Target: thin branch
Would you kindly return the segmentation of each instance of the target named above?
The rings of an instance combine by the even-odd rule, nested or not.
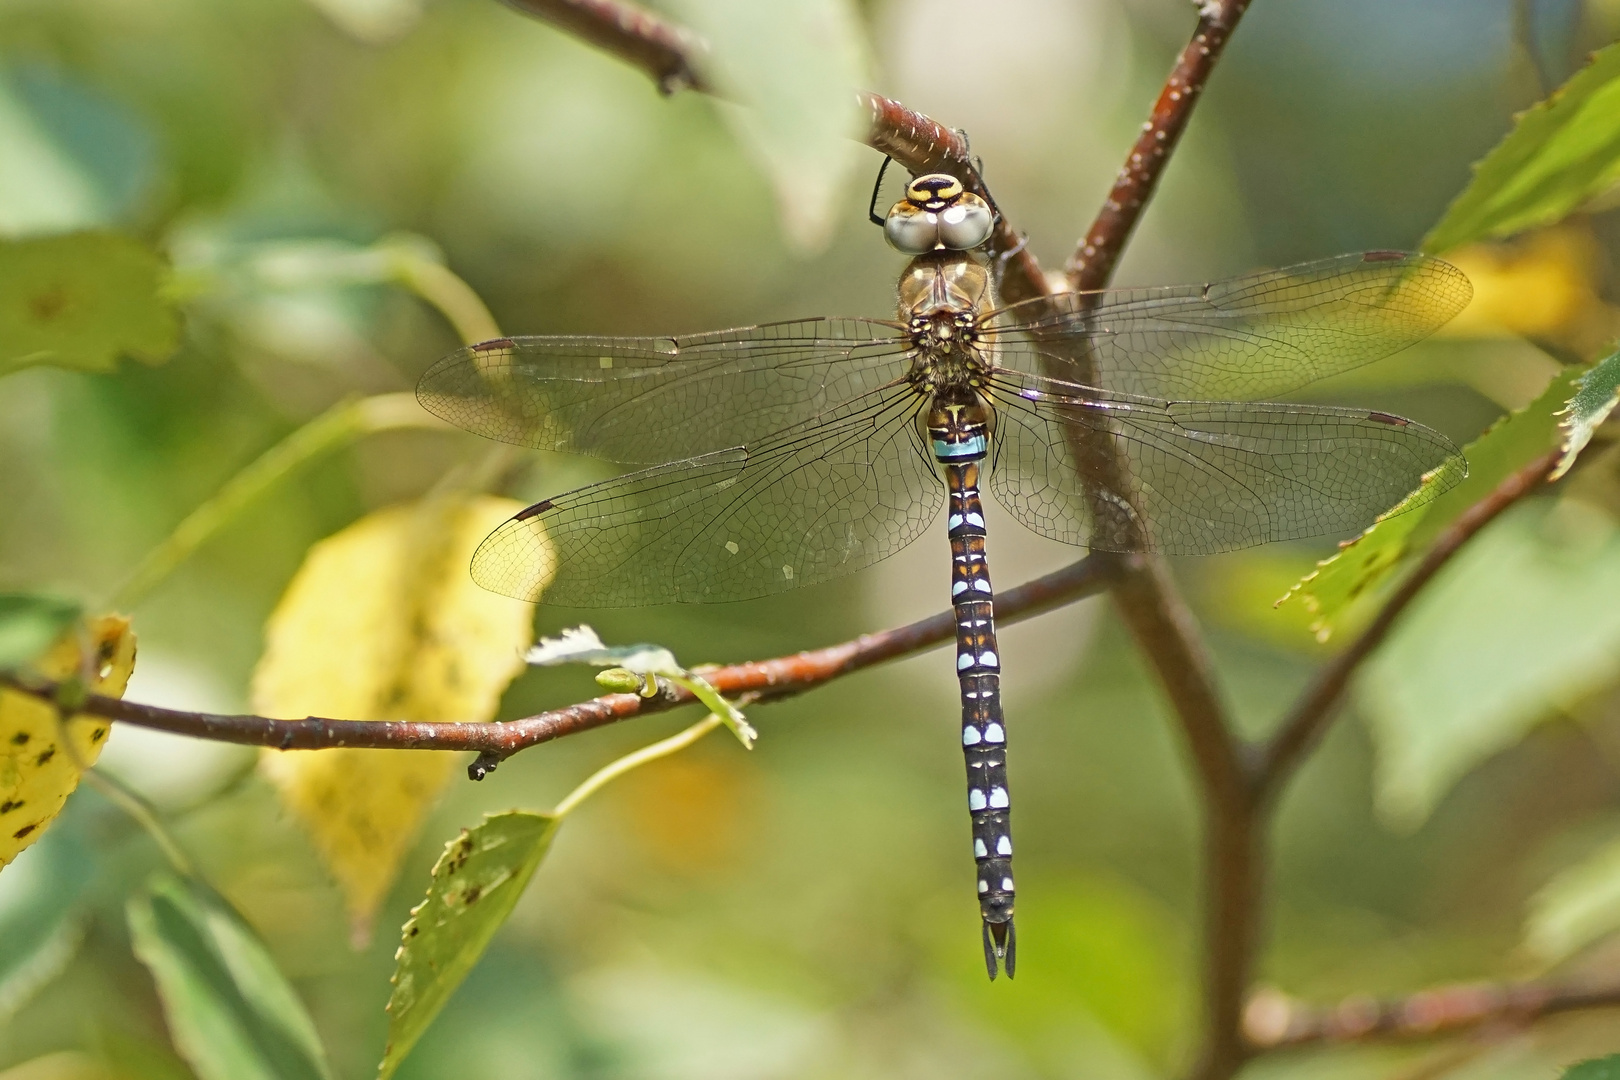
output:
[[[224,715],[168,709],[92,694],[74,711],[198,738],[283,749],[367,748],[478,751],[494,762],[534,745],[643,714],[663,711],[696,700],[690,692],[671,685],[664,694],[648,699],[635,694],[612,694],[511,722],[449,723],[344,720],[315,717],[291,720],[251,715]],[[876,664],[923,651],[954,639],[954,614],[947,611],[917,622],[820,649],[704,671],[703,676],[722,693],[733,697],[752,692],[762,701],[787,697]],[[1090,557],[1009,590],[998,601],[998,615],[1005,621],[1017,621],[1101,592],[1111,584],[1112,562]],[[0,684],[51,701],[57,697],[58,682],[0,672]]]
[[[1586,1009],[1620,1006],[1620,983],[1587,984],[1534,981],[1502,984],[1461,984],[1432,988],[1401,998],[1381,1001],[1365,996],[1352,997],[1334,1007],[1312,1007],[1274,990],[1262,990],[1252,998],[1244,1012],[1244,1035],[1256,1052],[1311,1045],[1426,1038],[1495,1025],[1523,1025],[1553,1014]]]
[[[135,605],[198,549],[295,469],[363,435],[405,428],[447,430],[448,425],[425,411],[411,393],[389,393],[366,398],[342,401],[284,438],[239,472],[212,497],[198,506],[155,548],[148,553],[115,592],[108,606],[125,610]]]
[[[1113,592],[1116,605],[1139,647],[1154,667],[1176,713],[1199,775],[1205,805],[1204,854],[1205,894],[1203,1043],[1193,1075],[1201,1080],[1228,1080],[1251,1054],[1240,1035],[1242,1010],[1259,942],[1265,868],[1262,806],[1255,796],[1252,767],[1219,699],[1208,654],[1195,622],[1162,560],[1151,555],[1124,559],[1123,573]],[[1066,267],[1069,288],[1086,292],[1106,287],[1232,32],[1250,0],[1202,0],[1194,33],[1173,68],[1106,201]],[[1084,431],[1070,430],[1065,436],[1089,475],[1123,477],[1124,467],[1106,444],[1097,447]]]
[[[995,228],[985,250],[988,256],[1000,269],[999,291],[1001,301],[1008,304],[1048,294],[1052,291],[1047,279],[1022,238],[1001,212],[980,173],[977,160],[971,156],[965,136],[893,100],[871,92],[860,91],[856,97],[871,117],[865,143],[891,157],[914,174],[942,171],[958,176],[966,187],[984,199],[995,212]]]
[[[708,92],[711,88],[700,73],[702,59],[707,50],[704,41],[694,33],[622,0],[504,0],[510,7],[554,25],[620,59],[646,71],[653,78],[660,92],[668,95],[687,88]]]
[[[1385,603],[1371,623],[1351,645],[1321,669],[1263,752],[1259,781],[1267,794],[1274,794],[1330,724],[1351,679],[1361,663],[1381,644],[1403,612],[1459,549],[1504,511],[1539,488],[1550,476],[1562,453],[1555,447],[1508,476],[1496,488],[1446,527],[1418,564]]]
[[[1248,7],[1251,0],[1201,0],[1198,26],[1180,55],[1111,190],[1103,208],[1067,263],[1066,275],[1071,290],[1087,291],[1104,287],[1111,278],[1117,261],[1149,200],[1236,25]]]

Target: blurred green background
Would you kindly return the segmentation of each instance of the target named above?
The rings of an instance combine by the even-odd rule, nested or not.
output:
[[[785,240],[770,182],[713,101],[692,93],[661,99],[644,75],[488,0],[0,0],[0,235],[116,225],[165,249],[194,289],[182,350],[160,367],[126,361],[111,375],[33,368],[0,381],[0,586],[56,589],[95,604],[183,515],[266,448],[343,396],[403,389],[458,340],[436,313],[397,288],[271,281],[252,268],[265,243],[311,240],[364,244],[404,231],[431,239],[511,333],[694,331],[813,313],[887,317],[902,262],[864,218],[876,153],[859,148],[825,249],[808,255]],[[1155,1077],[1184,1064],[1196,1032],[1197,796],[1163,698],[1105,603],[1093,600],[1003,632],[1020,863],[1019,978],[985,985],[971,880],[950,650],[938,650],[751,713],[764,738],[751,755],[721,737],[626,779],[575,818],[492,949],[400,1073],[424,1077]],[[1620,30],[1620,4],[1494,0],[1259,0],[1240,30],[1116,280],[1123,285],[1195,281],[1367,247],[1414,248],[1510,121]],[[1375,750],[1366,726],[1347,716],[1288,791],[1274,833],[1277,855],[1262,978],[1318,1001],[1539,970],[1520,942],[1527,902],[1548,879],[1611,839],[1620,821],[1620,705],[1610,675],[1543,708],[1447,793],[1427,817],[1377,811]],[[1047,268],[1058,268],[1095,210],[1194,16],[1184,0],[871,0],[858,8],[875,88],[968,133],[1001,205]],[[370,1076],[382,1045],[395,935],[444,841],[491,809],[549,806],[593,768],[690,720],[688,715],[638,720],[521,754],[479,786],[458,780],[434,812],[365,950],[350,950],[340,898],[244,750],[118,727],[103,763],[159,804],[209,875],[249,916],[308,1002],[341,1076]],[[471,435],[406,431],[376,436],[301,471],[185,565],[134,611],[142,652],[129,697],[177,707],[243,711],[266,617],[309,545],[375,508],[415,496],[487,448]],[[59,960],[0,983],[0,1066],[83,1047],[132,1076],[181,1076],[147,972],[129,954],[122,897],[160,858],[142,832],[87,789],[45,839],[0,877],[0,912],[86,912],[7,933],[60,935]],[[942,528],[884,565],[833,584],[750,604],[591,613],[606,641],[659,641],[688,664],[786,654],[935,612],[947,602]],[[1271,603],[1334,546],[1333,539],[1174,565],[1209,632],[1227,694],[1248,733],[1263,731],[1340,639],[1318,645],[1299,610]],[[1554,367],[1541,352],[1509,340],[1441,340],[1312,396],[1401,411],[1465,441],[1539,391]],[[1620,1020],[1597,1013],[1464,1054],[1457,1075],[1542,1075],[1548,1064],[1620,1042]],[[1253,1067],[1255,1076],[1398,1076],[1429,1052],[1409,1047],[1290,1055]],[[1002,588],[1075,557],[1000,517],[990,544]],[[589,697],[588,673],[544,668],[513,684],[502,718]],[[537,454],[508,493],[534,499],[607,473],[602,465]],[[1620,231],[1602,214],[1589,220],[1602,270]],[[1601,505],[1579,544],[1606,543],[1614,518]],[[553,633],[579,615],[540,608],[536,628]]]

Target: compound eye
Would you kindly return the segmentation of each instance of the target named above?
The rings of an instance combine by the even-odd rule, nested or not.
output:
[[[885,236],[893,247],[908,255],[920,255],[938,247],[940,228],[938,215],[918,208],[905,201],[900,201],[890,210],[884,225]]]
[[[951,206],[939,213],[939,241],[946,247],[955,250],[969,250],[983,244],[990,236],[993,226],[993,215],[988,206],[982,199],[971,193],[963,193]]]

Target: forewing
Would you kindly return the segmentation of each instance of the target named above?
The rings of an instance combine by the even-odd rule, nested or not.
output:
[[[661,462],[747,444],[794,425],[882,385],[903,372],[907,342],[885,323],[855,319],[810,319],[680,337],[520,337],[487,342],[462,349],[436,362],[421,378],[416,394],[425,408],[453,424],[489,438],[536,448],[585,452],[628,463]]]
[[[1391,508],[1408,509],[1448,489],[1467,474],[1459,449],[1439,432],[1393,415],[1365,410],[1286,404],[1162,400],[1096,392],[1026,375],[1016,384],[1002,378],[992,393],[997,413],[989,488],[1014,517],[1039,534],[1097,550],[1154,550],[1173,555],[1202,555],[1270,542],[1359,531]],[[1122,469],[1076,469],[1065,435],[1065,424],[1077,425],[1094,445],[1114,454]],[[1431,470],[1441,470],[1437,483],[1403,503]]]
[[[1392,354],[1424,338],[1461,311],[1473,294],[1467,276],[1446,262],[1419,254],[1371,252],[1336,257],[1212,284],[1063,294],[1033,299],[1002,310],[982,336],[1002,366],[1128,394],[1186,400],[1254,399],[1278,396]]]
[[[724,450],[639,471],[544,501],[509,520],[484,541],[473,560],[472,575],[481,586],[506,595],[570,607],[621,607],[676,602],[734,601],[768,595],[850,573],[900,550],[923,531],[943,505],[943,488],[915,430],[916,397],[908,393],[872,395],[749,447]]]

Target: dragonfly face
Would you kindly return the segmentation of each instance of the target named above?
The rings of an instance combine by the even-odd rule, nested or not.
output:
[[[1359,531],[1418,487],[1432,498],[1467,475],[1458,449],[1438,432],[1378,411],[1263,401],[1373,361],[1424,338],[1465,306],[1472,289],[1458,270],[1427,255],[1356,253],[1215,284],[1043,297],[996,310],[991,272],[977,252],[994,223],[992,211],[950,176],[916,178],[882,224],[891,244],[913,257],[900,277],[898,321],[820,317],[675,338],[533,337],[481,342],[439,361],[422,378],[417,395],[429,412],[490,438],[651,466],[537,503],[502,525],[477,550],[471,572],[480,585],[510,596],[579,608],[753,599],[844,575],[900,551],[946,511],[972,840],[987,970],[1013,972],[1016,952],[1006,738],[980,482],[1016,520],[1046,537],[1096,550],[1204,554],[1284,539]]]
[[[979,247],[988,239],[994,224],[994,215],[987,204],[975,194],[965,191],[960,181],[947,174],[929,174],[914,179],[907,187],[905,196],[890,209],[884,221],[885,238],[898,250],[913,255],[941,249],[964,251]]]

